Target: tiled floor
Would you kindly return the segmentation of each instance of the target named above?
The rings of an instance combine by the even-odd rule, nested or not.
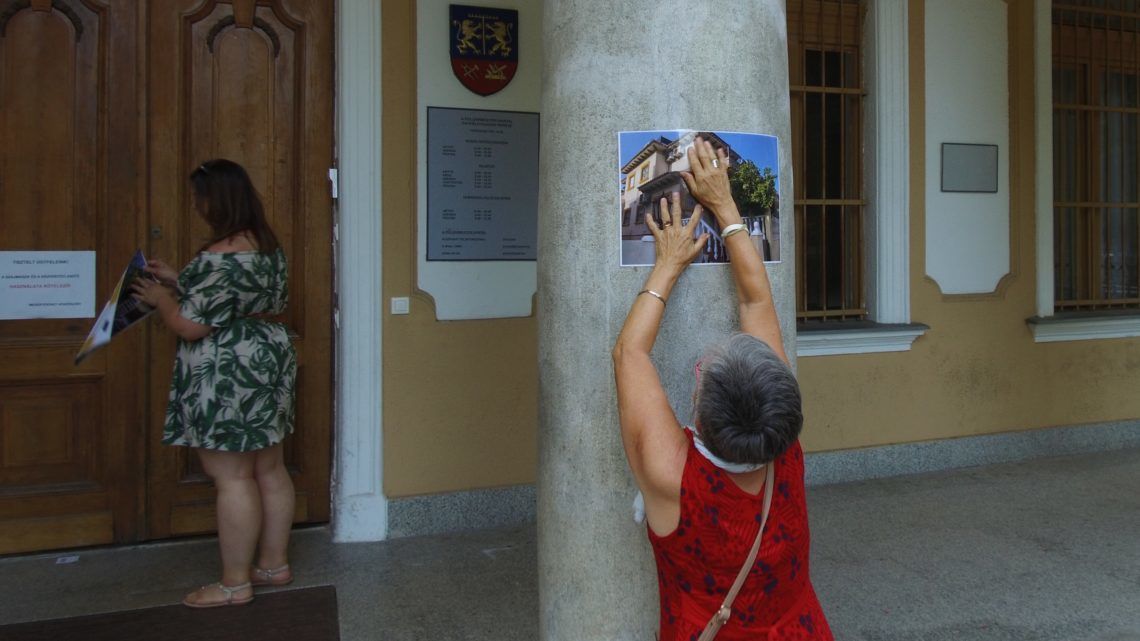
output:
[[[854,641],[1140,641],[1140,450],[1127,450],[809,489],[813,537],[813,578],[838,640]],[[333,583],[338,589],[342,640],[538,639],[535,527],[531,526],[364,544],[332,544],[326,528],[298,530],[292,555],[298,579],[293,587]],[[175,603],[189,587],[212,580],[216,565],[214,541],[203,540],[0,559],[0,622],[15,622]],[[56,564],[66,554],[79,554],[77,563]]]

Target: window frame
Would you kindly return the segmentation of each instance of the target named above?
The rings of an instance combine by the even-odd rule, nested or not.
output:
[[[909,16],[907,0],[870,0],[864,19],[864,77],[868,95],[864,108],[864,192],[867,227],[864,237],[864,285],[869,322],[863,322],[857,329],[844,322],[834,322],[834,329],[797,332],[797,356],[822,356],[907,351],[918,337],[925,333],[926,326],[910,322],[910,175]]]
[[[1058,312],[1055,304],[1054,239],[1053,110],[1053,2],[1035,2],[1034,13],[1035,137],[1036,141],[1035,184],[1037,315],[1027,321],[1036,342],[1054,342],[1134,337],[1140,336],[1140,310],[1109,312],[1084,311]]]
[[[866,210],[863,145],[865,122],[866,89],[863,59],[866,40],[861,36],[869,7],[867,0],[789,0],[787,7],[793,172],[797,177],[792,209],[796,227],[796,314],[798,323],[865,321],[869,315],[866,303]],[[830,149],[828,136],[821,133],[813,143],[812,132],[835,127],[836,121],[828,116],[832,105],[838,105],[839,153]],[[819,250],[817,258],[809,263],[809,228],[819,235],[811,247]],[[832,248],[829,225],[839,223],[838,244]],[[836,287],[839,299],[834,306],[830,298]],[[807,165],[813,159],[820,164],[809,171]],[[848,56],[855,54],[855,65],[849,65]],[[809,62],[814,52],[819,62]],[[822,308],[808,307],[812,303],[822,304]],[[839,79],[830,76],[838,70]],[[829,59],[837,62],[833,69]]]

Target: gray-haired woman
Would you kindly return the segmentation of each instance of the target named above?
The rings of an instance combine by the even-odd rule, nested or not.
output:
[[[725,153],[699,137],[689,153],[692,172],[682,174],[691,194],[699,203],[689,224],[683,224],[678,195],[660,202],[662,224],[646,217],[657,246],[655,266],[633,304],[613,350],[622,437],[627,458],[643,498],[648,534],[656,559],[660,599],[660,641],[696,639],[719,611],[726,615],[716,639],[831,640],[832,635],[809,579],[809,538],[803,480],[803,454],[797,438],[802,425],[799,387],[788,365],[764,263],[746,231],[742,234],[741,216],[730,194]],[[707,240],[707,234],[692,236],[706,208],[718,221],[735,280],[742,333],[711,349],[696,365],[695,426],[683,426],[674,415],[650,356],[671,290]],[[722,608],[738,575],[745,577],[730,611]],[[762,527],[759,554],[745,574],[741,571]]]

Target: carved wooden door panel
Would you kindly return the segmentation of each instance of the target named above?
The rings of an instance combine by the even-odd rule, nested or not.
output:
[[[328,521],[331,405],[331,200],[327,179],[333,148],[333,0],[151,0],[148,29],[149,153],[150,162],[149,225],[154,231],[150,252],[181,265],[190,259],[207,237],[208,230],[193,212],[187,176],[201,161],[224,156],[245,166],[263,198],[269,221],[281,241],[290,265],[290,301],[285,317],[299,356],[297,430],[286,442],[286,457],[297,488],[297,522]],[[153,331],[151,356],[150,450],[148,508],[149,535],[155,538],[214,530],[213,491],[189,449],[163,447],[159,442],[175,342],[170,331]]]
[[[0,251],[86,250],[96,252],[96,306],[101,306],[141,239],[139,166],[142,134],[137,76],[139,4],[133,0],[0,0]],[[72,360],[93,322],[93,318],[53,320],[0,320],[0,554],[24,551],[136,540],[140,532],[144,442],[145,329],[133,328],[116,338],[116,348],[98,351],[77,367]]]

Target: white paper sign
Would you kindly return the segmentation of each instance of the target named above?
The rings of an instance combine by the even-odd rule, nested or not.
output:
[[[0,320],[60,318],[93,318],[95,309],[95,251],[0,251]]]

